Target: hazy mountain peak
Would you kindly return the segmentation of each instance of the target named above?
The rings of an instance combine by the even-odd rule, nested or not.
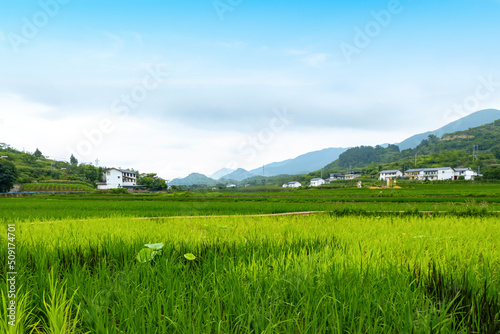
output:
[[[220,179],[229,174],[235,171],[235,170],[228,168],[223,168],[210,175],[209,177],[216,180]]]
[[[242,168],[239,168],[233,172],[222,177],[222,179],[233,180],[238,181],[255,176],[256,175]]]

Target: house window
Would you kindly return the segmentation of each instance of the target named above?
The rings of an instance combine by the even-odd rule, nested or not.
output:
[[[118,180],[120,177],[121,176],[117,176]]]

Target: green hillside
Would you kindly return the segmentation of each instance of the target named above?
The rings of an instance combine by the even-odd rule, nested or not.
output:
[[[81,184],[90,187],[94,187],[96,182],[101,181],[102,175],[102,167],[98,168],[92,165],[84,164],[78,164],[75,158],[72,163],[61,161],[52,160],[45,157],[38,149],[35,153],[23,152],[15,149],[4,143],[0,143],[0,156],[6,157],[5,159],[13,163],[17,169],[18,173],[18,177],[17,182],[23,184],[35,182],[47,182],[56,181],[60,184],[66,183],[65,189],[74,188],[69,184]]]
[[[366,174],[376,174],[382,169],[403,169],[439,166],[468,167],[486,172],[490,169],[495,168],[500,164],[500,119],[495,122],[466,130],[445,134],[441,138],[431,135],[420,143],[416,148],[400,151],[396,145],[390,145],[386,148],[378,146],[374,147],[364,146],[352,148],[341,154],[338,159],[324,167],[324,171],[332,171],[352,169],[361,170]],[[473,156],[473,149],[476,145],[476,156]]]

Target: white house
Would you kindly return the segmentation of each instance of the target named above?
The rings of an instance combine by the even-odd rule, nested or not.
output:
[[[455,175],[455,171],[453,168],[449,167],[438,167],[434,168],[427,168],[423,169],[423,179],[426,180],[453,180]]]
[[[476,172],[470,169],[472,168],[455,168],[455,179],[459,179],[457,178],[463,176],[465,180],[474,180],[475,177],[478,176],[477,172]]]
[[[322,185],[326,183],[324,179],[320,178],[313,178],[312,180],[311,178],[310,186],[314,187]]]
[[[405,176],[413,180],[428,180],[432,181],[437,180],[455,180],[455,170],[450,167],[436,167],[434,168],[430,168],[410,169],[405,172]]]
[[[301,186],[301,183],[297,181],[294,181],[286,183],[281,187],[286,188],[288,187],[293,188],[297,188]]]
[[[103,171],[103,182],[98,182],[97,185],[98,189],[105,189],[128,188],[132,189],[137,186],[136,182],[138,176],[136,172],[114,168],[108,168]]]
[[[234,184],[228,184],[227,183],[226,188],[234,188],[237,186]]]
[[[345,180],[350,180],[361,177],[362,175],[358,173],[348,173],[350,174],[346,174],[344,177]]]
[[[403,173],[399,170],[384,170],[380,172],[379,179],[380,180],[384,181],[389,178],[394,178],[399,177],[397,178],[403,177]]]

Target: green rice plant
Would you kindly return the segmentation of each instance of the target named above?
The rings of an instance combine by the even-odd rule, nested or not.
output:
[[[34,306],[31,305],[31,301],[29,297],[29,292],[24,293],[24,287],[20,286],[16,291],[15,298],[11,299],[9,296],[8,289],[2,288],[0,292],[1,294],[0,323],[0,332],[7,334],[16,334],[33,333],[39,321],[34,321],[34,313],[33,315]],[[12,307],[11,300],[15,301],[15,306]],[[14,314],[14,317],[10,316]]]
[[[37,317],[46,319],[43,294],[51,289],[46,280],[33,277],[49,277],[51,267],[55,275],[65,280],[66,291],[78,291],[72,298],[73,311],[80,308],[76,331],[103,333],[127,332],[136,333],[209,333],[216,332],[239,333],[265,332],[318,333],[324,332],[383,333],[416,332],[467,333],[469,328],[498,330],[499,320],[495,314],[498,306],[500,258],[497,241],[500,237],[497,218],[491,217],[475,217],[399,215],[376,216],[320,214],[308,216],[258,217],[216,217],[137,219],[126,217],[115,217],[108,219],[68,220],[50,223],[19,223],[19,259],[22,283],[31,288],[32,305],[37,305]],[[137,265],[136,256],[145,245],[157,240],[163,240],[162,255],[147,265]],[[38,330],[43,331],[48,326],[46,321]],[[197,254],[191,261],[188,254]]]
[[[67,290],[64,282],[62,283],[56,278],[52,270],[49,277],[49,290],[47,296],[44,292],[43,299],[43,304],[46,318],[45,323],[45,333],[57,334],[64,333],[75,333],[79,320],[80,305],[73,305],[74,295],[68,298],[67,295]]]

